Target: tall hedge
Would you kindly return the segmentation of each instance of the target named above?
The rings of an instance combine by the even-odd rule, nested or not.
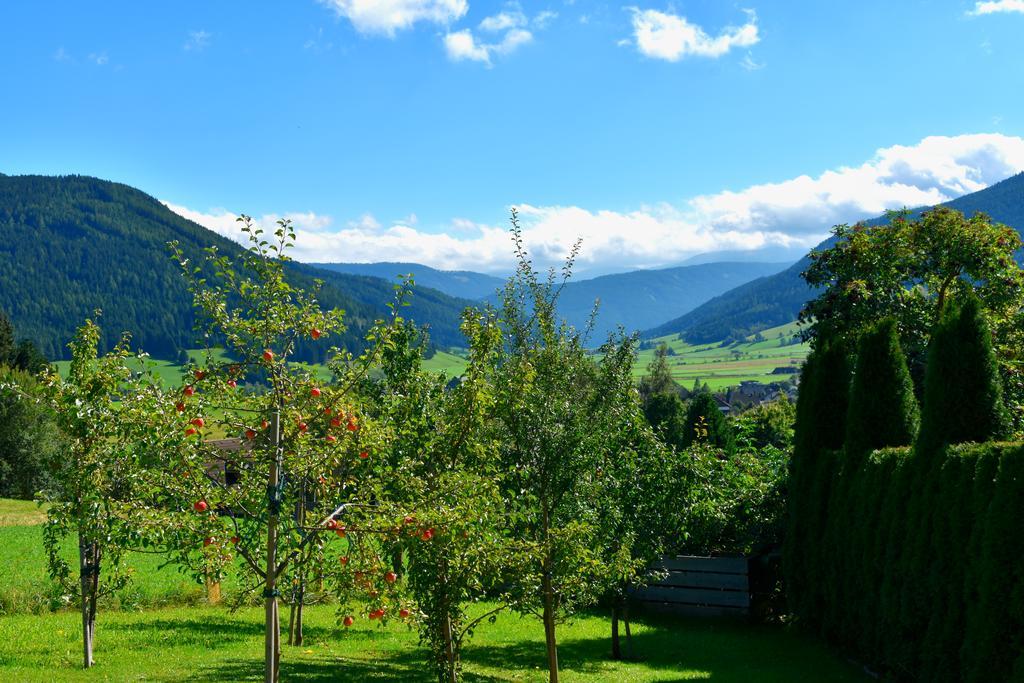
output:
[[[784,546],[784,567],[789,608],[792,613],[811,627],[819,623],[825,593],[823,583],[827,571],[824,562],[824,549],[821,542],[824,534],[831,484],[838,459],[834,451],[842,446],[850,382],[850,363],[846,346],[839,342],[822,342],[812,351],[804,365],[800,378],[794,441],[794,451],[790,466],[789,491],[789,519]]]
[[[792,610],[800,622],[815,627],[890,679],[947,682],[1024,681],[1024,523],[1024,445],[995,442],[1006,435],[1008,424],[986,324],[976,301],[967,300],[960,306],[950,306],[933,332],[925,383],[920,433],[913,447],[870,449],[907,442],[913,430],[915,411],[887,322],[879,325],[863,338],[847,416],[845,448],[837,451],[826,435],[812,433],[825,396],[824,354],[813,353],[805,371],[798,408],[797,444],[791,476],[790,529],[785,559]]]
[[[905,357],[900,347],[899,334],[895,320],[890,318],[884,320],[862,335],[859,345],[846,422],[845,448],[849,452],[868,452],[882,448],[912,444],[917,433],[919,413],[912,380]]]
[[[978,299],[972,295],[965,298],[962,304],[950,302],[932,333],[927,357],[919,450],[933,453],[944,444],[1004,439],[1010,432],[1010,420],[1002,398],[1002,386],[988,324]]]

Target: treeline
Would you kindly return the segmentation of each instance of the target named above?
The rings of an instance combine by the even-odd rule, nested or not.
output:
[[[112,348],[124,330],[132,331],[134,344],[156,357],[171,360],[178,358],[183,349],[196,348],[192,299],[168,253],[167,243],[175,239],[188,259],[201,264],[205,247],[216,247],[222,254],[237,255],[241,246],[173,213],[154,198],[128,186],[87,177],[0,176],[0,310],[6,311],[25,337],[33,340],[42,354],[52,360],[69,357],[64,345],[81,322],[99,309],[103,311],[104,331],[101,348]],[[287,269],[293,285],[312,290],[315,278],[325,281],[318,297],[323,307],[345,309],[348,330],[336,343],[352,352],[361,349],[365,333],[376,319],[385,316],[394,291],[390,282],[376,278],[333,273],[294,263]],[[419,288],[406,315],[430,327],[433,343],[448,347],[460,342],[459,317],[467,302],[433,291]],[[301,360],[322,363],[326,352],[309,343],[298,349]]]
[[[0,390],[0,497],[30,498],[49,483],[50,464],[60,451],[59,435],[51,419],[36,402],[24,400],[16,392]],[[14,384],[33,392],[38,387],[34,375],[46,367],[46,361],[30,340],[20,339],[9,319],[0,310],[0,386]]]
[[[861,336],[855,355],[845,342],[820,340],[805,366],[798,404],[795,448],[790,479],[790,522],[786,538],[785,567],[789,608],[802,626],[816,630],[892,680],[969,682],[1021,680],[1024,675],[1024,576],[1019,559],[1024,551],[1024,529],[1018,517],[1024,506],[1024,447],[997,442],[1010,434],[1011,423],[1004,404],[999,370],[987,322],[978,300],[969,294],[962,305],[948,302],[930,337],[920,409],[895,321],[885,320]]]

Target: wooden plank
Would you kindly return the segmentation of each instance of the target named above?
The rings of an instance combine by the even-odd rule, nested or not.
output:
[[[667,557],[655,564],[655,568],[677,571],[692,571],[739,574],[748,574],[748,560],[743,557],[708,557],[680,556],[678,557]]]
[[[689,588],[675,588],[647,587],[639,589],[635,592],[636,597],[641,600],[716,606],[740,607],[745,608],[750,606],[750,595],[744,591],[729,591]]]
[[[738,590],[745,591],[749,589],[749,577],[744,574],[731,574],[704,572],[672,571],[659,580],[651,581],[649,585],[654,586],[670,586]]]
[[[678,615],[705,617],[742,617],[748,614],[747,609],[735,607],[721,607],[642,601],[638,604],[645,610]]]

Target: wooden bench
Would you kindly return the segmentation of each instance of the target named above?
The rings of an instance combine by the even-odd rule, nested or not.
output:
[[[663,578],[652,580],[647,586],[634,590],[631,597],[646,607],[652,607],[682,614],[709,616],[747,616],[751,602],[748,560],[743,557],[712,557],[679,556],[664,558],[650,569]]]

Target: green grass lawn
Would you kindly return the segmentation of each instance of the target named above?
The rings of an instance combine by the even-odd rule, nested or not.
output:
[[[0,681],[183,681],[262,681],[262,614],[259,609],[243,609],[234,614],[214,606],[141,612],[100,613],[97,626],[96,667],[89,672],[79,671],[80,629],[76,613],[0,618]],[[830,654],[819,642],[775,628],[731,622],[672,618],[654,615],[638,619],[634,627],[634,662],[614,662],[609,659],[609,621],[600,615],[584,615],[560,628],[560,663],[564,680],[611,683],[704,680],[716,683],[867,680],[859,670]],[[383,627],[362,619],[348,632],[337,627],[333,608],[320,607],[307,610],[306,643],[300,648],[283,646],[282,679],[286,681],[433,681],[414,631],[396,622]],[[537,620],[503,614],[495,624],[483,624],[463,652],[467,682],[547,681],[542,625]]]
[[[0,616],[29,613],[44,613],[66,604],[67,598],[61,594],[47,575],[41,523],[45,515],[34,502],[0,499]],[[105,598],[102,605],[105,609],[135,609],[177,605],[203,604],[206,599],[206,589],[171,566],[160,568],[165,559],[159,555],[131,553],[127,561],[133,580],[129,587],[116,596]],[[64,557],[71,562],[72,567],[77,566],[77,548],[75,539],[69,537],[62,548]],[[237,592],[237,577],[229,576],[222,585],[222,595],[227,601]]]
[[[169,567],[160,568],[162,557],[135,553],[128,561],[135,571],[133,584],[124,594],[103,602],[98,619],[96,668],[89,672],[79,671],[80,625],[78,613],[67,607],[46,576],[39,510],[33,502],[0,499],[0,668],[0,681],[74,681],[78,680],[221,681],[261,680],[262,614],[258,608],[247,607],[235,612],[205,604],[205,589]],[[640,616],[634,626],[635,661],[620,663],[609,661],[608,620],[604,614],[585,614],[560,628],[560,659],[566,681],[620,682],[704,680],[719,682],[806,680],[810,671],[814,681],[863,681],[860,671],[830,653],[819,641],[777,627],[727,621],[682,619],[660,615]],[[397,622],[383,628],[362,618],[350,632],[338,627],[334,605],[309,607],[306,646],[284,650],[283,680],[322,681],[432,681],[414,631]],[[467,681],[545,681],[543,628],[539,621],[505,614],[494,624],[482,624],[465,653]],[[223,588],[229,598],[238,584],[230,579]],[[74,556],[73,541],[64,548],[69,558]]]
[[[698,345],[691,345],[671,335],[655,339],[655,343],[666,343],[676,354],[667,358],[674,379],[681,385],[689,390],[697,379],[702,383],[706,382],[712,390],[717,391],[732,386],[738,386],[742,381],[753,380],[767,383],[793,378],[791,374],[772,374],[776,367],[801,366],[809,351],[809,344],[784,344],[799,330],[794,322],[761,332],[764,341],[755,341],[753,336],[738,344],[722,348],[718,343]],[[641,351],[634,367],[634,374],[637,378],[646,374],[648,365],[654,356],[654,349]]]

